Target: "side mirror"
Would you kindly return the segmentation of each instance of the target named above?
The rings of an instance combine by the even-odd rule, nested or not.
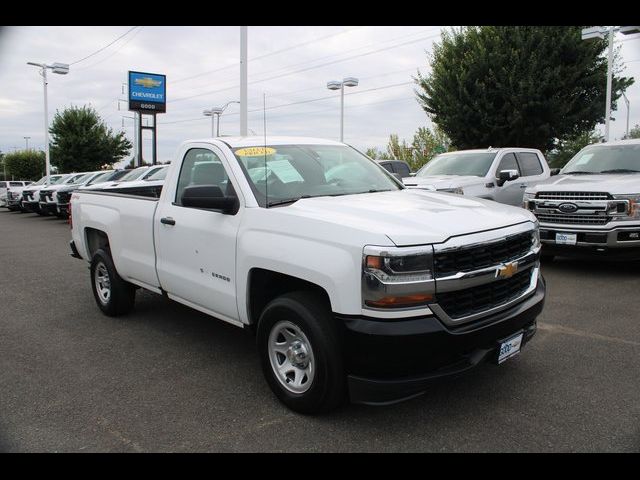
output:
[[[560,168],[554,168],[550,170],[550,175],[553,176],[558,175],[560,171]]]
[[[504,185],[507,181],[511,181],[516,179],[519,178],[519,173],[515,170],[501,170],[498,175],[497,184],[500,187]]]
[[[219,186],[213,185],[196,185],[186,187],[183,192],[181,200],[183,206],[215,210],[218,210],[225,214],[234,214],[237,210],[237,197],[224,196]]]

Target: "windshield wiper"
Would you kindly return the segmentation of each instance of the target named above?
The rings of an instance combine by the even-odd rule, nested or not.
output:
[[[299,197],[284,199],[272,201],[267,203],[267,207],[269,207],[288,204],[292,204],[296,202],[302,198],[309,198],[312,196],[308,195],[304,195],[300,197]]]
[[[562,172],[565,174],[594,174],[598,172],[582,171],[570,171],[568,172]]]
[[[608,169],[610,170],[606,170],[599,172],[602,173],[639,173],[640,171],[631,169]]]

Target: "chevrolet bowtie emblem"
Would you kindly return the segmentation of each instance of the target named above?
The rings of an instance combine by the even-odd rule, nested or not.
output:
[[[496,271],[496,278],[501,278],[506,279],[511,277],[518,272],[518,262],[512,262],[499,267]]]
[[[145,77],[141,78],[135,79],[135,84],[140,85],[146,88],[151,88],[160,86],[162,82],[158,80],[155,80],[149,77]]]

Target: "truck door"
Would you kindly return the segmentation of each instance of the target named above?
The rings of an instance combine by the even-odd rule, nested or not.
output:
[[[498,186],[497,179],[499,172],[503,170],[514,170],[518,171],[519,175],[522,175],[514,153],[510,152],[504,154],[500,160],[495,172],[496,181],[495,179],[496,186],[494,196],[494,200],[501,203],[517,206],[521,206],[523,198],[525,187],[523,187],[523,182],[520,178],[510,181],[505,182],[502,186]]]
[[[199,208],[182,206],[181,198],[185,187],[193,185],[216,185],[229,197],[237,194],[222,160],[223,154],[208,148],[193,148],[187,151],[183,160],[174,197],[165,199],[159,205],[154,221],[154,226],[158,277],[162,288],[173,298],[180,299],[193,306],[203,308],[217,315],[222,319],[238,321],[239,316],[236,301],[236,280],[235,276],[236,254],[236,238],[242,213],[242,208],[234,215]]]

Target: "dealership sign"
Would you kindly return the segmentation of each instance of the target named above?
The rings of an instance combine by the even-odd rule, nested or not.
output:
[[[129,71],[129,79],[128,83],[129,89],[129,110],[138,111],[142,113],[162,113],[166,112],[166,75]]]

